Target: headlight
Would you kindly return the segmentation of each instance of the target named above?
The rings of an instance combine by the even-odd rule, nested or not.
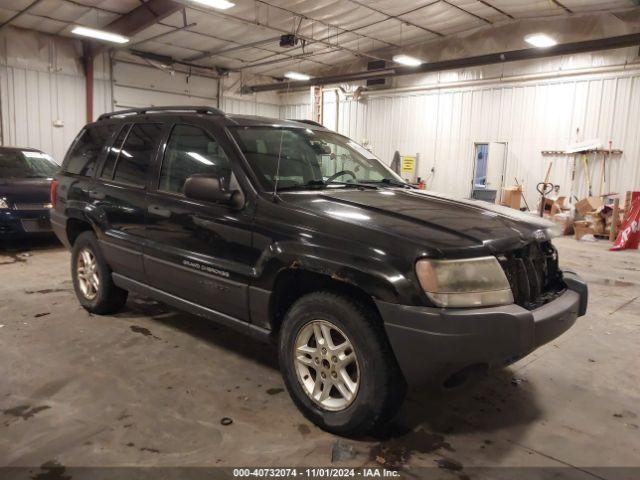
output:
[[[503,270],[494,256],[455,260],[431,260],[427,259],[419,260],[416,264],[416,272],[421,285],[428,297],[435,305],[443,307],[481,307],[510,304],[514,301],[512,292],[508,281]]]
[[[8,209],[9,207],[9,205],[7,199],[4,197],[0,197],[0,209]]]

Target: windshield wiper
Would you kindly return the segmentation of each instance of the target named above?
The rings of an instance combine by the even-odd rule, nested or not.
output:
[[[317,188],[320,189],[325,188],[331,185],[337,185],[345,187],[359,188],[372,189],[378,189],[378,186],[362,183],[357,183],[353,182],[349,183],[345,182],[336,182],[334,181],[327,183],[321,180],[312,180],[304,184],[294,185],[282,187],[278,186],[278,192],[283,191],[300,190]]]
[[[362,181],[368,184],[379,184],[395,186],[412,189],[416,188],[411,185],[405,182],[392,178],[382,178],[384,179],[378,181],[376,180],[370,180]]]
[[[337,185],[344,186],[361,188],[370,189],[378,189],[378,187],[377,186],[366,183],[354,182],[340,182],[332,181],[325,184],[326,186],[333,185]]]
[[[321,180],[312,180],[308,182],[303,184],[286,186],[282,187],[278,186],[277,190],[278,192],[282,191],[293,190],[306,189],[326,186],[325,182]]]

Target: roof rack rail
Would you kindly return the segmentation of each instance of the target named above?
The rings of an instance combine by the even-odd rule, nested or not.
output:
[[[99,116],[98,120],[102,120],[115,117],[131,115],[140,115],[155,112],[191,112],[214,115],[224,115],[223,111],[214,107],[202,106],[159,106],[157,107],[147,107],[130,109],[105,113]]]

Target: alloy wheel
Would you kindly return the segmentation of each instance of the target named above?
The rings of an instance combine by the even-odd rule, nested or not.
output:
[[[302,327],[296,338],[293,355],[294,366],[298,380],[306,394],[312,401],[326,410],[337,411],[347,408],[354,400],[358,391],[360,379],[360,372],[355,350],[345,333],[332,323],[326,320],[313,320]]]
[[[78,255],[76,273],[80,289],[84,297],[89,300],[93,300],[97,296],[100,284],[100,280],[98,272],[98,266],[96,258],[93,252],[87,248],[83,248]]]

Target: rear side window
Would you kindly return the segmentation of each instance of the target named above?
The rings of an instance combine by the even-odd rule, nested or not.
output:
[[[116,128],[115,124],[103,124],[85,127],[78,136],[71,147],[65,160],[65,166],[64,170],[68,173],[89,176],[93,175],[102,148],[109,139]]]
[[[145,186],[148,173],[156,151],[162,130],[162,124],[135,124],[131,129],[122,147],[115,167],[114,180],[125,183],[138,186]]]
[[[102,171],[100,176],[103,178],[112,179],[113,175],[114,167],[121,151],[122,145],[131,126],[131,124],[125,124],[121,129],[109,150],[108,150]]]

